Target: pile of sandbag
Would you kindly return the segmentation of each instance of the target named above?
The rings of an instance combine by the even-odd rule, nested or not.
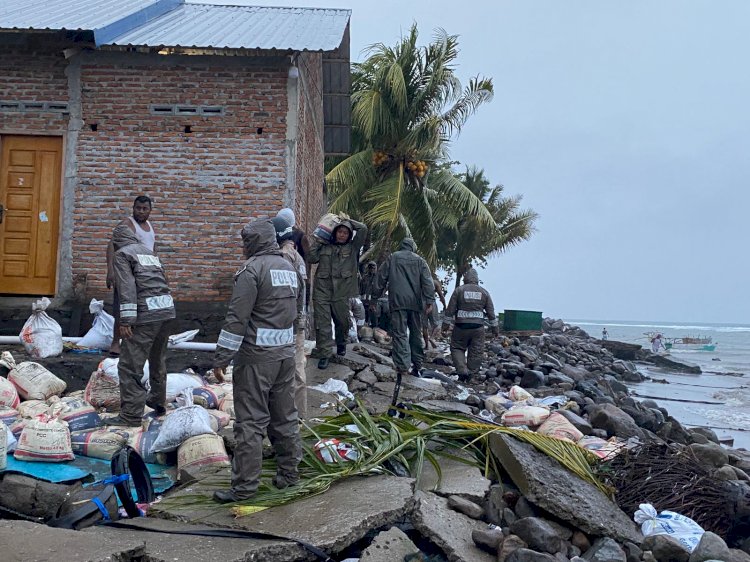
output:
[[[62,332],[60,325],[45,312],[52,301],[45,297],[32,304],[32,314],[25,323],[18,337],[29,355],[34,358],[45,358],[60,355],[63,349]]]

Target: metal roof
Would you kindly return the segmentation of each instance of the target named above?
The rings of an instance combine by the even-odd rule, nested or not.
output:
[[[247,6],[225,6],[202,4],[183,4],[177,8],[139,27],[114,38],[110,43],[114,45],[231,48],[325,51],[335,50],[340,44],[351,14],[350,10],[334,9],[267,7]]]
[[[96,45],[191,47],[200,48],[246,48],[251,49],[331,51],[340,45],[351,14],[351,10],[335,9],[230,6],[211,4],[185,4],[183,0],[0,0],[0,30],[72,30],[93,32]]]

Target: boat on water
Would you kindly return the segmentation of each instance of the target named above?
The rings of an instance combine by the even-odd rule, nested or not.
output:
[[[679,348],[710,352],[715,351],[717,344],[713,342],[711,337],[703,336],[688,336],[673,338],[665,337],[658,332],[646,332],[645,334],[652,343],[658,335],[661,339],[663,346],[666,350],[670,350],[676,347]]]

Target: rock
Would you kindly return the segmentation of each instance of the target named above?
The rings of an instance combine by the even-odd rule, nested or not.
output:
[[[738,549],[730,549],[729,551],[730,553],[727,562],[750,562],[750,554]]]
[[[719,441],[718,437],[714,431],[708,428],[702,427],[695,427],[690,430],[690,434],[699,434],[705,437],[710,441],[719,445]]]
[[[504,501],[503,496],[504,491],[502,486],[496,484],[491,486],[487,495],[487,500],[485,506],[485,514],[488,521],[495,525],[502,525],[503,511],[507,507],[507,503]]]
[[[492,395],[485,399],[484,406],[487,410],[496,415],[501,415],[507,411],[505,405],[509,401],[501,395]]]
[[[329,378],[344,381],[348,386],[354,377],[355,371],[346,365],[332,362],[327,369],[323,370],[317,369],[315,361],[308,361],[306,367],[306,381],[308,386],[313,386],[325,383]],[[362,369],[367,366],[365,364]]]
[[[490,439],[490,446],[493,453],[526,499],[562,520],[590,535],[597,536],[610,536],[622,541],[628,540],[639,544],[643,538],[629,517],[602,492],[592,484],[584,481],[571,473],[554,460],[536,450],[533,446],[521,443],[510,436],[491,434]]]
[[[509,508],[505,508],[502,515],[502,519],[505,524],[509,526],[513,524],[518,518],[513,510]]]
[[[588,538],[585,534],[580,531],[575,531],[571,538],[571,542],[573,546],[575,546],[581,550],[581,552],[586,552],[591,548],[591,544]]]
[[[521,538],[532,549],[553,554],[559,551],[562,546],[562,542],[555,529],[544,520],[540,518],[532,517],[525,517],[518,520],[510,526],[511,532]]]
[[[709,443],[705,444],[693,444],[689,446],[690,449],[699,461],[703,464],[718,468],[728,464],[729,460],[727,451],[720,445],[713,443]]]
[[[725,465],[715,470],[713,476],[718,479],[726,481],[738,479],[734,468],[728,465]]]
[[[730,554],[729,549],[723,539],[714,533],[707,531],[702,536],[700,541],[689,557],[689,562],[704,562],[710,560],[719,560],[726,561]]]
[[[478,548],[471,538],[473,529],[483,528],[483,524],[468,518],[462,514],[449,509],[447,500],[431,493],[419,491],[415,495],[417,506],[412,515],[412,521],[416,529],[426,538],[440,548],[450,561],[461,560],[467,562],[494,562],[496,557]]]
[[[523,548],[519,548],[512,553],[505,559],[508,562],[558,562],[558,559],[548,554],[537,552],[533,550]]]
[[[544,386],[545,380],[544,373],[537,370],[527,369],[524,373],[521,379],[521,383],[520,383],[523,388],[536,388]]]
[[[580,431],[585,435],[590,435],[593,429],[591,425],[588,421],[572,412],[566,409],[561,409],[556,411],[564,416],[574,427]]]
[[[355,393],[366,391],[369,387],[367,384],[355,378],[348,386],[350,392]]]
[[[440,462],[442,477],[438,486],[438,477],[433,466],[429,462],[425,463],[419,488],[424,491],[432,491],[443,496],[457,495],[477,503],[482,503],[490,487],[490,481],[484,477],[478,468],[451,459],[443,458]]]
[[[640,562],[643,552],[641,548],[637,545],[629,541],[626,541],[623,546],[624,550],[625,550],[627,562]]]
[[[562,524],[552,521],[546,521],[555,531],[558,535],[563,541],[567,541],[571,539],[573,534],[573,530],[566,526]]]
[[[418,547],[413,543],[405,533],[396,527],[393,527],[387,531],[378,533],[370,545],[362,553],[360,560],[363,562],[390,562],[394,560],[404,560],[405,557],[420,552]]]
[[[471,501],[455,495],[453,495],[448,497],[448,507],[465,515],[473,519],[481,519],[484,513],[483,507]]]
[[[688,444],[690,439],[690,435],[687,431],[677,420],[670,416],[666,420],[671,424],[671,428],[667,437],[667,439],[683,445]]]
[[[655,557],[651,551],[644,551],[642,557],[642,561],[645,562],[659,562]]]
[[[72,485],[54,484],[20,474],[6,473],[1,474],[0,487],[0,506],[11,509],[32,517],[50,518],[56,515],[59,507],[65,501],[67,493],[73,489]],[[80,484],[75,486],[80,489]],[[4,426],[0,429],[5,430]]]
[[[553,385],[570,384],[572,389],[575,384],[575,382],[572,378],[557,371],[552,371],[547,377],[547,382],[549,385]]]
[[[475,394],[471,394],[465,401],[466,405],[471,406],[477,407],[481,408],[484,407],[484,402],[480,397]]]
[[[641,545],[642,550],[651,551],[655,558],[660,561],[667,562],[688,562],[690,554],[684,546],[678,540],[666,535],[651,535],[646,537]]]
[[[732,466],[731,467],[735,473],[736,477],[737,480],[750,481],[750,475],[749,475],[744,471],[739,468]]]
[[[511,534],[506,537],[503,541],[498,552],[497,561],[500,562],[506,562],[512,553],[519,549],[525,549],[528,545],[518,536]]]
[[[467,404],[445,400],[425,400],[418,403],[419,406],[428,410],[446,412],[455,412],[470,415],[473,413],[470,406]]]
[[[358,380],[370,386],[377,384],[378,380],[377,376],[369,369],[365,369],[355,376]]]
[[[592,375],[584,368],[572,366],[567,364],[562,366],[561,370],[563,374],[578,382],[588,379]]]
[[[498,553],[498,549],[504,538],[504,534],[500,528],[481,528],[472,530],[472,539],[477,546],[491,553],[496,554]]]
[[[596,540],[588,551],[584,553],[583,558],[591,562],[626,562],[626,554],[617,542],[607,536]]]
[[[537,510],[533,506],[529,504],[525,497],[520,497],[516,503],[514,507],[514,511],[518,518],[529,518],[534,517],[538,514]]]
[[[700,433],[693,432],[692,430],[687,430],[690,435],[690,443],[705,444],[709,443],[709,439],[704,435]]]
[[[606,430],[609,436],[615,436],[623,438],[638,437],[643,439],[644,435],[631,416],[612,404],[603,404],[593,407],[589,415],[589,421],[593,427]]]

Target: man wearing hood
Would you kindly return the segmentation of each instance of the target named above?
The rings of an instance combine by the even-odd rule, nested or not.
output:
[[[246,261],[241,269],[235,274],[234,287],[225,322],[218,339],[214,363],[214,375],[223,379],[223,370],[234,358],[233,391],[236,417],[234,435],[237,442],[232,463],[231,489],[214,492],[214,500],[224,503],[242,501],[252,497],[258,488],[262,465],[262,443],[266,432],[276,452],[277,473],[272,482],[278,488],[285,488],[298,482],[298,465],[302,457],[298,417],[294,399],[295,355],[295,327],[302,308],[303,283],[299,273],[279,249],[274,228],[270,220],[257,220],[244,227],[241,233]]]
[[[401,244],[399,250],[392,254],[380,267],[377,282],[378,296],[388,288],[391,331],[393,342],[393,360],[399,374],[406,374],[412,364],[414,372],[418,377],[424,358],[424,350],[422,336],[422,315],[431,313],[435,299],[434,283],[428,266],[425,260],[415,253],[416,246],[412,238],[405,238]]]
[[[146,404],[160,415],[166,412],[166,365],[165,360],[171,321],[175,318],[174,304],[159,258],[144,244],[127,224],[119,224],[112,234],[114,281],[119,296],[120,334],[123,340],[118,368],[121,401],[120,414],[114,417],[104,420],[104,424],[122,426],[140,426]],[[145,360],[149,360],[149,378],[150,388],[148,392],[141,381]]]
[[[377,327],[377,319],[375,309],[375,305],[377,301],[375,297],[377,277],[377,265],[375,261],[368,261],[366,269],[360,281],[360,297],[365,308],[367,318],[367,322],[372,328]]]
[[[313,290],[313,300],[316,337],[316,346],[311,356],[319,358],[318,369],[326,369],[332,354],[332,343],[333,335],[331,327],[332,319],[335,326],[336,351],[339,356],[346,355],[346,342],[349,326],[349,299],[358,295],[358,274],[359,254],[367,236],[368,230],[366,225],[342,215],[340,224],[333,230],[330,244],[315,238],[309,253],[309,263],[318,264],[315,274]]]
[[[474,268],[469,268],[464,275],[464,283],[454,291],[446,310],[443,331],[449,330],[451,318],[456,317],[450,341],[451,357],[459,379],[463,381],[467,381],[480,370],[484,350],[485,330],[485,316],[495,335],[499,334],[498,320],[495,314],[493,302],[489,292],[479,285],[478,274]]]

